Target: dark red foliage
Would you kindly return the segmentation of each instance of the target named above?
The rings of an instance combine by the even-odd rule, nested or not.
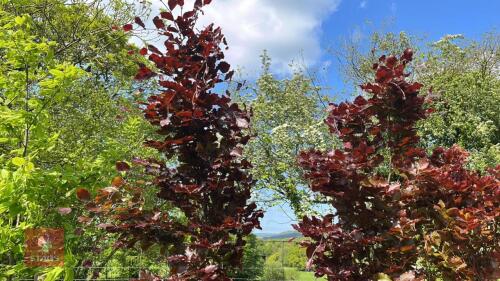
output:
[[[165,28],[165,24],[161,18],[157,16],[153,18],[153,22],[156,27],[156,28],[160,29],[164,29]]]
[[[90,200],[91,194],[90,196],[90,192],[86,189],[82,188],[78,188],[76,191],[77,198],[83,201],[86,201]]]
[[[130,165],[128,163],[120,161],[119,161],[117,162],[116,163],[116,169],[119,171],[126,171],[130,169]]]
[[[143,65],[141,65],[138,72],[134,78],[137,80],[144,80],[149,79],[157,75],[155,73],[150,69],[147,67]],[[141,52],[142,54],[142,51]]]
[[[132,24],[124,24],[126,25],[122,25],[124,26],[122,27],[125,32],[131,31],[133,28]]]
[[[140,17],[135,17],[134,22],[143,28],[145,28],[145,25]]]
[[[170,266],[170,280],[229,280],[225,272],[240,265],[245,242],[243,238],[255,228],[260,228],[259,221],[263,214],[254,203],[249,203],[253,181],[248,172],[251,167],[250,163],[241,157],[243,148],[250,138],[242,131],[249,126],[249,113],[231,101],[228,95],[217,94],[212,91],[216,84],[228,79],[230,65],[225,61],[221,46],[225,40],[220,28],[211,25],[198,31],[195,24],[202,5],[197,4],[193,10],[174,20],[168,26],[158,16],[153,20],[161,35],[165,36],[165,53],[153,46],[147,46],[150,52],[148,57],[154,67],[141,66],[135,78],[141,80],[157,77],[161,92],[150,96],[144,110],[146,119],[158,128],[158,136],[163,140],[151,140],[145,144],[162,152],[166,159],[174,159],[176,164],[168,164],[152,160],[134,159],[134,165],[144,167],[146,174],[155,179],[151,182],[134,181],[118,177],[113,180],[112,186],[99,191],[93,202],[86,204],[91,216],[99,215],[99,227],[109,232],[119,234],[119,246],[131,247],[138,244],[145,249],[154,244],[159,245]],[[163,203],[148,206],[144,194],[144,189],[155,188],[157,192],[155,200]],[[184,5],[183,1],[173,0],[167,2],[171,9]],[[131,172],[127,163],[117,162],[117,170]],[[162,18],[172,21],[171,14],[164,11]],[[88,222],[89,218],[81,217],[81,222]],[[141,49],[140,54],[147,54],[147,50]]]
[[[407,49],[400,58],[383,56],[375,66],[375,82],[361,86],[367,95],[357,97],[354,101],[330,105],[329,115],[326,121],[331,131],[343,141],[344,148],[328,152],[312,151],[300,153],[299,163],[305,170],[311,189],[329,197],[336,212],[322,217],[305,217],[295,228],[310,240],[304,243],[307,248],[307,254],[318,276],[328,275],[328,280],[377,280],[377,274],[385,273],[395,280],[434,280],[439,277],[449,280],[489,280],[499,263],[500,167],[482,175],[465,168],[467,153],[457,146],[448,149],[438,148],[429,156],[418,144],[419,139],[416,133],[415,124],[426,116],[423,97],[418,94],[422,84],[406,82],[405,66],[412,60],[413,52]]]
[[[174,20],[173,16],[171,12],[162,12],[161,11],[160,16],[164,19],[172,21]]]

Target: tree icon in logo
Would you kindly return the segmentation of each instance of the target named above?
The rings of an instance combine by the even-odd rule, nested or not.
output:
[[[24,260],[26,265],[31,267],[44,266],[62,266],[64,263],[64,233],[63,229],[43,228],[25,229],[25,255]]]
[[[39,237],[38,240],[38,246],[41,247],[41,251],[45,254],[48,254],[52,248],[53,246],[53,244],[51,240],[50,235],[46,234],[43,234],[45,235]]]

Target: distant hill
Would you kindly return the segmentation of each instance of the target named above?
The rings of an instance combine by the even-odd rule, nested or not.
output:
[[[260,238],[265,240],[278,239],[284,239],[299,238],[303,236],[298,232],[293,230],[289,231],[287,231],[279,233],[255,233],[256,236]]]

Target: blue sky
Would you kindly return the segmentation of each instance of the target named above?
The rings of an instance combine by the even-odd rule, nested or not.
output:
[[[323,20],[321,27],[320,45],[323,50],[336,45],[345,38],[354,37],[362,42],[369,39],[370,31],[377,30],[396,32],[404,31],[424,38],[426,42],[433,42],[448,34],[462,34],[467,38],[479,39],[486,32],[498,30],[500,22],[500,0],[416,0],[412,1],[368,0],[363,1],[351,0],[343,0],[338,6],[336,11]],[[344,86],[340,75],[333,65],[325,75],[328,86],[332,87],[334,92],[340,92]],[[332,59],[330,55],[324,53],[319,61],[327,61]]]
[[[344,39],[356,39],[363,46],[372,30],[398,32],[403,31],[425,38],[427,42],[433,42],[448,34],[462,34],[469,38],[477,39],[486,32],[498,30],[500,22],[500,0],[321,0],[214,0],[212,4],[204,8],[205,14],[201,19],[203,24],[214,22],[221,27],[228,40],[230,48],[226,55],[228,61],[235,67],[239,67],[245,79],[251,80],[258,76],[260,67],[259,56],[265,48],[273,60],[272,70],[279,76],[290,74],[289,63],[293,61],[306,65],[312,70],[331,65],[321,74],[323,86],[331,88],[328,94],[343,100],[350,95],[338,95],[346,88],[334,63],[335,59],[327,52],[328,48],[337,46]],[[286,206],[269,209],[262,223],[264,232],[275,233],[291,229],[291,210]],[[153,0],[153,5],[157,8],[161,6],[158,0]],[[186,0],[186,5],[192,5],[193,0]]]

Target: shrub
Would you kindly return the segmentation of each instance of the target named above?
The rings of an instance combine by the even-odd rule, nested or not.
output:
[[[265,264],[264,269],[262,280],[265,281],[272,281],[285,280],[285,272],[283,267],[281,263],[273,260],[272,259],[268,259]]]
[[[317,277],[327,275],[329,280],[371,280],[386,276],[400,280],[433,280],[440,278],[447,280],[489,280],[500,255],[498,230],[499,224],[500,166],[484,175],[465,169],[467,152],[455,145],[449,149],[436,148],[430,156],[419,146],[415,126],[416,122],[425,118],[428,112],[424,108],[424,97],[418,94],[422,84],[406,82],[405,68],[412,59],[413,53],[409,48],[400,58],[382,56],[374,66],[376,82],[363,85],[366,96],[358,96],[354,101],[330,105],[329,115],[326,121],[331,131],[342,140],[345,148],[326,152],[314,150],[301,153],[299,163],[304,168],[311,189],[329,197],[336,212],[322,217],[305,217],[295,228],[310,240],[304,240],[310,265],[315,265]]]

